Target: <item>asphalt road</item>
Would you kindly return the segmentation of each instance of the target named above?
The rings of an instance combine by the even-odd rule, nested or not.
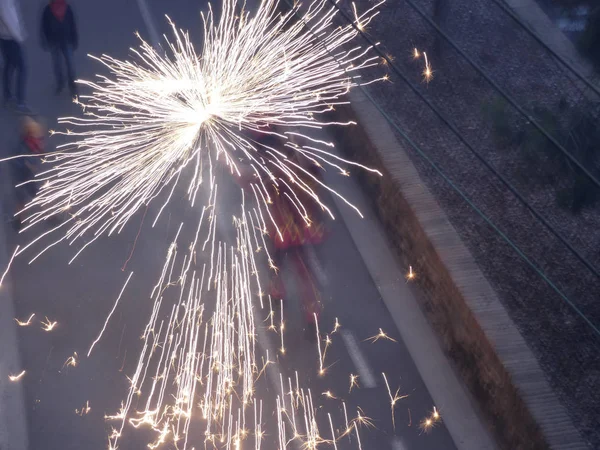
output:
[[[29,266],[26,258],[17,259],[10,273],[17,318],[25,319],[35,312],[37,318],[59,322],[51,332],[42,331],[39,321],[17,330],[23,367],[28,371],[21,381],[24,390],[31,449],[105,449],[110,429],[103,416],[117,412],[129,386],[126,376],[132,374],[141,345],[140,336],[151,312],[150,292],[161,270],[170,240],[178,223],[194,216],[183,199],[176,199],[161,222],[153,230],[146,221],[132,255],[132,248],[141,223],[142,212],[136,216],[122,234],[101,240],[68,265],[74,249],[64,246],[56,247]],[[334,336],[326,357],[327,374],[320,377],[316,344],[306,338],[294,298],[285,305],[287,328],[285,336],[286,354],[279,357],[273,373],[258,383],[258,393],[262,398],[271,399],[279,390],[276,373],[280,372],[284,379],[298,371],[303,384],[310,387],[320,411],[330,412],[337,428],[343,428],[341,401],[345,401],[349,412],[359,406],[374,423],[374,429],[361,431],[362,448],[379,450],[452,449],[456,447],[443,422],[429,433],[422,433],[418,425],[433,409],[434,403],[391,317],[342,220],[335,220],[330,239],[315,252],[330,286],[320,324],[322,332],[331,332],[337,318],[342,327]],[[102,68],[84,55],[105,53],[117,57],[126,57],[131,46],[135,45],[134,30],[151,39],[136,1],[106,0],[102,2],[78,2],[76,6],[82,43],[76,57],[78,76],[89,79]],[[37,2],[23,2],[28,28],[33,32],[26,46],[29,69],[29,103],[54,126],[57,117],[75,113],[77,109],[67,97],[54,97],[49,57],[36,46]],[[167,14],[182,28],[192,30],[192,36],[201,35],[200,3],[191,0],[165,1],[151,0],[147,6],[159,35],[169,31],[162,14]],[[131,269],[134,275],[100,342],[89,359],[84,356],[102,326]],[[13,116],[2,110],[0,142],[5,153],[16,137]],[[145,431],[127,428],[120,448],[141,449],[149,440]],[[381,373],[386,374],[391,390],[408,395],[396,404],[393,427],[389,395]],[[268,346],[272,356],[280,346],[279,338],[264,331],[260,340],[261,352]],[[7,236],[9,251],[32,236],[17,235],[8,225]],[[263,449],[276,449],[271,439],[276,433],[272,414],[267,412],[265,421],[272,423]],[[344,439],[336,444],[339,449],[358,449],[357,440]],[[366,339],[377,334],[381,327],[392,339],[369,343]],[[360,388],[348,393],[350,373],[358,375]],[[78,367],[64,366],[75,351],[81,357]],[[81,416],[75,413],[87,403],[92,408],[88,414]],[[5,194],[5,215],[11,206],[10,189]],[[329,390],[338,399],[331,399],[320,394]],[[327,426],[323,426],[323,437],[330,437]],[[271,400],[265,400],[267,407],[273,407]]]

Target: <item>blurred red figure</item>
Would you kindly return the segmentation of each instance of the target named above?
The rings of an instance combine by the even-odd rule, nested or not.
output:
[[[263,182],[268,191],[271,202],[270,209],[276,227],[269,217],[265,217],[267,228],[272,244],[270,254],[276,269],[271,271],[269,293],[273,301],[277,304],[288,295],[282,276],[278,273],[286,261],[290,263],[291,269],[295,278],[309,336],[314,339],[315,314],[317,319],[322,309],[321,290],[317,277],[306,256],[307,247],[319,245],[327,237],[323,211],[311,195],[296,185],[295,193],[306,211],[306,217],[303,209],[295,206],[286,195],[286,191],[279,189],[272,183],[265,179]],[[250,137],[254,141],[286,153],[288,157],[319,180],[319,169],[313,165],[308,166],[300,159],[295,151],[283,147],[281,140],[267,134],[256,133]],[[294,171],[310,189],[318,195],[318,182],[310,176],[298,169]],[[246,183],[256,179],[254,173],[247,170],[243,177]],[[291,193],[287,192],[290,197],[295,198]],[[279,183],[280,188],[285,185]]]
[[[15,154],[18,155],[30,155],[30,157],[17,158],[12,161],[13,176],[15,185],[25,184],[16,188],[17,208],[17,212],[21,210],[27,203],[35,197],[38,187],[38,183],[34,182],[28,182],[35,178],[35,174],[39,171],[39,166],[41,162],[40,156],[45,152],[45,126],[39,121],[34,120],[32,117],[24,116],[21,121],[20,140],[20,144]],[[17,215],[12,223],[17,231],[21,229],[21,218]]]

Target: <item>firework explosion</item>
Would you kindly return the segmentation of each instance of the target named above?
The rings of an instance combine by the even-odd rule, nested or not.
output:
[[[284,238],[272,211],[275,198],[283,199],[308,227],[311,223],[311,203],[334,217],[317,192],[336,194],[314,172],[330,168],[348,176],[348,165],[372,170],[329,153],[326,149],[334,144],[315,138],[313,131],[329,125],[349,125],[328,121],[327,116],[353,86],[364,84],[357,71],[378,64],[377,57],[368,57],[369,48],[349,47],[352,38],[376,15],[373,8],[360,16],[355,8],[355,25],[333,26],[336,9],[324,0],[315,0],[296,18],[301,6],[281,15],[274,0],[263,1],[253,15],[232,0],[224,0],[218,21],[211,10],[203,16],[204,36],[202,50],[197,52],[187,36],[171,22],[173,37],[164,53],[144,42],[134,51],[135,61],[120,61],[105,55],[95,59],[111,73],[93,82],[81,81],[92,93],[78,98],[84,116],[61,118],[68,142],[45,158],[46,166],[33,182],[41,184],[37,196],[21,211],[26,229],[59,215],[63,221],[15,252],[15,257],[50,235],[56,236],[37,256],[62,241],[85,241],[73,258],[101,236],[120,232],[133,216],[154,201],[161,202],[153,227],[171,198],[185,197],[201,214],[197,223],[182,223],[167,254],[162,273],[152,293],[153,311],[142,336],[143,346],[121,410],[106,420],[118,422],[109,438],[109,449],[116,449],[126,425],[149,427],[157,433],[151,448],[170,441],[186,449],[195,412],[205,420],[204,442],[239,449],[243,440],[259,450],[263,439],[263,402],[255,397],[255,384],[272,362],[268,356],[258,358],[256,338],[265,319],[280,336],[281,352],[285,354],[283,308],[277,325],[272,304],[279,299],[263,300],[259,268],[277,269],[268,251],[272,240]],[[360,449],[359,426],[370,422],[360,412],[350,421],[343,402],[344,419],[336,426],[331,415],[327,414],[327,438],[319,430],[311,391],[302,387],[297,377],[286,382],[280,374],[281,392],[275,398],[279,448],[283,449],[296,439],[304,448],[313,449],[352,434]],[[233,215],[233,232],[222,231],[217,219],[230,216],[220,211],[218,170],[223,169],[234,179],[244,181],[239,208]],[[194,228],[193,236],[182,256],[178,246],[183,226]],[[317,347],[321,375],[330,340],[328,335],[323,349],[317,325]],[[87,355],[102,337],[120,295]],[[169,303],[167,292],[171,286],[179,290],[175,301]],[[43,329],[50,331],[58,324],[47,319]],[[382,330],[373,340],[387,337]],[[349,387],[359,386],[354,376]]]
[[[369,49],[345,48],[357,33],[352,25],[333,27],[335,9],[322,0],[315,0],[304,13],[302,22],[295,19],[297,8],[284,15],[276,13],[276,1],[264,1],[254,16],[238,8],[236,0],[224,0],[220,21],[216,24],[211,11],[204,17],[204,41],[201,53],[197,53],[187,35],[172,24],[173,42],[167,41],[169,54],[165,56],[145,42],[134,51],[136,62],[120,61],[105,55],[97,59],[111,73],[111,77],[100,76],[97,82],[79,81],[91,89],[92,94],[79,97],[84,117],[69,117],[58,120],[67,130],[68,142],[46,158],[50,168],[41,172],[34,182],[40,183],[39,193],[23,210],[24,223],[30,227],[55,215],[67,213],[69,218],[57,228],[66,229],[62,237],[72,243],[90,232],[93,236],[84,248],[102,235],[120,231],[136,212],[168,190],[170,200],[188,165],[193,175],[185,188],[189,200],[194,203],[208,167],[211,174],[216,161],[224,162],[233,175],[240,176],[240,160],[256,178],[256,198],[264,207],[272,201],[264,179],[286,195],[306,221],[310,220],[298,197],[299,192],[329,211],[306,178],[331,191],[306,169],[306,165],[334,168],[347,175],[342,165],[354,164],[339,159],[321,148],[334,145],[310,137],[307,132],[333,123],[317,120],[343,101],[341,97],[361,81],[357,70],[377,64],[377,57],[365,57]],[[258,142],[264,135],[276,135],[285,142],[277,148]],[[366,14],[355,19],[362,24],[368,23],[373,16]]]

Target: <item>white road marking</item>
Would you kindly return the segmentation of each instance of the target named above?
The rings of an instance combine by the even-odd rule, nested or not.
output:
[[[396,436],[392,438],[392,449],[395,450],[407,450],[407,446],[404,443],[402,439]]]
[[[349,354],[358,372],[359,377],[359,386],[367,388],[374,388],[377,386],[375,378],[372,371],[369,366],[357,343],[356,339],[352,333],[346,330],[342,330],[341,334]]]
[[[153,47],[158,50],[159,48],[160,39],[154,22],[152,19],[150,11],[146,0],[137,0],[138,6],[144,22],[147,28],[148,33],[152,42]]]
[[[329,281],[325,271],[320,261],[317,256],[314,248],[311,245],[303,247],[303,251],[308,260],[308,264],[311,268],[316,277],[319,284],[323,289],[327,289],[329,285]]]

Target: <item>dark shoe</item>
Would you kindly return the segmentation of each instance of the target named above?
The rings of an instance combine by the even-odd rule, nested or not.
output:
[[[30,109],[24,104],[18,104],[16,105],[15,105],[14,109],[17,114],[25,115],[29,115],[32,113]]]
[[[73,98],[77,98],[78,96],[78,90],[75,84],[74,84],[70,86],[70,91],[71,95]]]

